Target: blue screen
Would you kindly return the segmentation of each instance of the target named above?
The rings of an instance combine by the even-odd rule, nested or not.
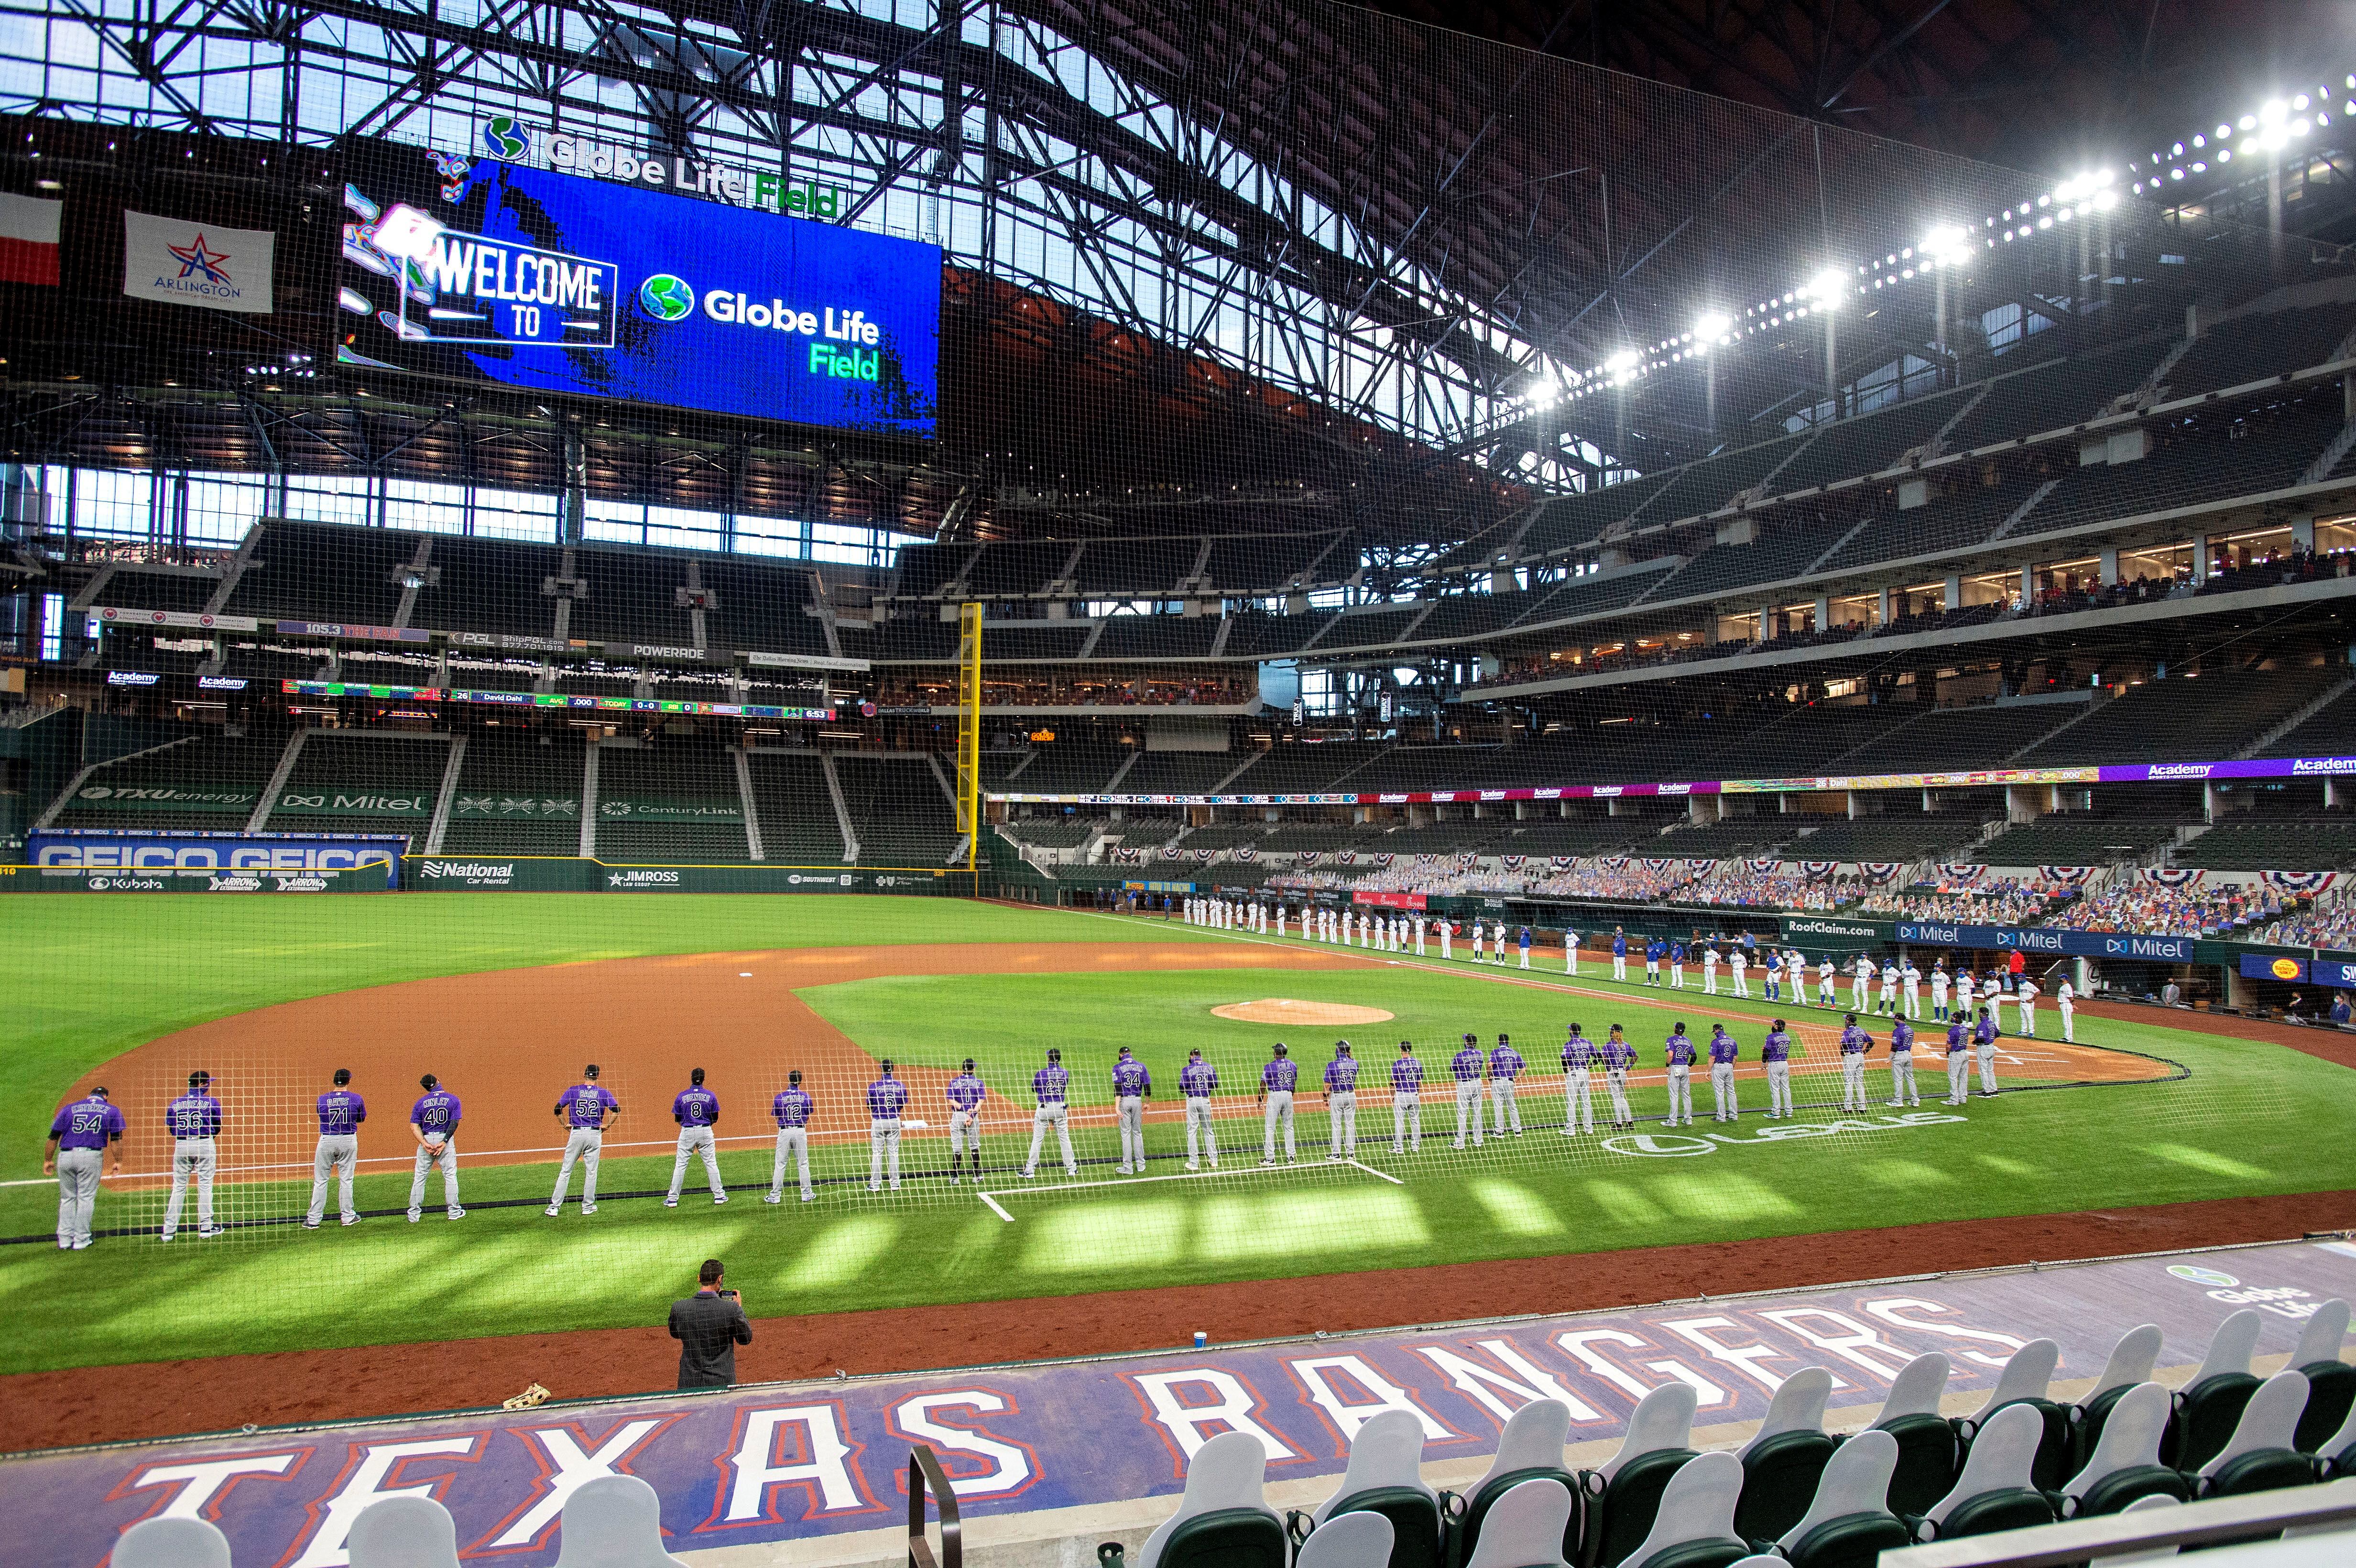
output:
[[[354,187],[353,199],[380,209],[407,199],[446,226],[396,290],[397,264],[373,248],[374,221],[346,228],[347,310],[362,317],[340,357],[550,392],[614,399],[841,429],[931,438],[937,423],[941,252],[936,246],[498,162],[479,162],[431,199],[418,201],[408,189]]]

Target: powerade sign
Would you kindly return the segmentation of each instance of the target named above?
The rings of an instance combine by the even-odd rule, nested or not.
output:
[[[2066,930],[2049,928],[2014,928],[1931,923],[1900,923],[1894,939],[1903,944],[1956,948],[2012,950],[2059,956],[2103,957],[2185,963],[2194,962],[2196,938],[2147,935],[2115,932]]]
[[[560,394],[614,399],[838,429],[930,439],[937,419],[941,251],[930,245],[511,164],[380,146],[355,152],[347,197],[338,358],[348,368],[391,368]],[[444,225],[407,260],[383,249],[379,229],[398,203]]]

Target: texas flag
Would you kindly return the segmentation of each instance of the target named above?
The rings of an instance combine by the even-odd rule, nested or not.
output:
[[[59,286],[62,202],[0,192],[0,282]]]

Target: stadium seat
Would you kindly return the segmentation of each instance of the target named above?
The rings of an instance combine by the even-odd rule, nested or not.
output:
[[[1367,1420],[1352,1438],[1344,1476],[1336,1490],[1308,1517],[1312,1539],[1340,1517],[1359,1512],[1384,1518],[1391,1533],[1386,1551],[1390,1568],[1438,1568],[1445,1554],[1445,1529],[1439,1494],[1422,1479],[1420,1467],[1424,1437],[1421,1420],[1414,1412],[1387,1409]]]
[[[1900,1445],[1885,1504],[1894,1515],[1917,1516],[1926,1513],[1952,1488],[1957,1474],[1959,1445],[1955,1432],[1938,1411],[1952,1363],[1944,1352],[1931,1351],[1915,1358],[1898,1372],[1871,1429],[1889,1433]]]
[[[2311,1483],[2316,1477],[2314,1459],[2293,1447],[2293,1437],[2308,1395],[2308,1380],[2297,1371],[2285,1370],[2271,1376],[2251,1395],[2227,1443],[2198,1470],[2200,1499],[2236,1496]]]
[[[124,1531],[114,1543],[111,1562],[118,1568],[230,1568],[231,1555],[226,1536],[217,1525],[199,1518],[158,1517],[144,1520]]]
[[[2104,1559],[2104,1568],[2115,1568],[2120,1564],[2147,1563],[2175,1558],[2181,1549],[2171,1545]],[[2124,1513],[2147,1512],[2182,1506],[2179,1499],[2158,1494],[2145,1497],[2128,1504],[2120,1511]]]
[[[2303,1373],[2309,1381],[2308,1399],[2299,1423],[2295,1445],[2308,1453],[2320,1453],[2323,1442],[2340,1427],[2356,1403],[2356,1369],[2340,1360],[2340,1347],[2347,1333],[2351,1313],[2349,1302],[2335,1297],[2324,1303],[2308,1319],[2289,1365]]]
[[[584,1482],[565,1501],[562,1510],[557,1568],[685,1568],[664,1546],[659,1499],[653,1486],[637,1476],[607,1474]]]
[[[1837,1445],[1823,1430],[1823,1415],[1834,1381],[1829,1370],[1810,1366],[1793,1374],[1776,1391],[1758,1432],[1735,1455],[1742,1466],[1743,1480],[1734,1516],[1735,1534],[1744,1541],[1771,1540],[1783,1535],[1806,1511]]]
[[[1208,1439],[1188,1464],[1184,1490],[1177,1511],[1149,1536],[1139,1553],[1139,1568],[1287,1568],[1289,1542],[1281,1518],[1264,1501],[1266,1452],[1258,1438],[1247,1432],[1226,1432]]]
[[[1745,1481],[1741,1462],[1723,1451],[1699,1455],[1676,1472],[1662,1493],[1652,1530],[1626,1559],[1630,1568],[1723,1568],[1751,1552],[1751,1547],[1734,1535],[1734,1511]]]
[[[2045,1430],[2041,1413],[2028,1403],[2016,1403],[1994,1413],[1977,1430],[1957,1481],[1948,1494],[1922,1517],[1909,1521],[1917,1540],[1926,1541],[1978,1535],[2051,1522],[2055,1514],[2044,1493],[2031,1485],[2031,1470]]]
[[[347,1540],[350,1568],[458,1568],[455,1520],[445,1507],[432,1497],[412,1494],[387,1496],[365,1508],[353,1520]]]
[[[1569,1408],[1559,1400],[1537,1400],[1515,1412],[1502,1432],[1497,1452],[1483,1477],[1462,1496],[1462,1507],[1454,1511],[1455,1541],[1452,1556],[1465,1562],[1476,1553],[1490,1512],[1513,1488],[1530,1481],[1558,1482],[1571,1497],[1564,1533],[1556,1549],[1567,1559],[1579,1542],[1582,1499],[1580,1482],[1563,1465],[1563,1449],[1569,1432]]]
[[[2219,1326],[2199,1368],[2175,1395],[2169,1434],[2162,1447],[2162,1462],[2182,1470],[2197,1471],[2224,1445],[2259,1382],[2248,1371],[2262,1323],[2255,1310],[2244,1307],[2228,1316]]]
[[[2337,1433],[2325,1440],[2317,1450],[2318,1463],[2325,1479],[2334,1480],[2356,1477],[2356,1410],[2352,1410]]]
[[[1664,1489],[1676,1472],[1696,1456],[1689,1444],[1697,1399],[1692,1385],[1676,1381],[1649,1391],[1634,1408],[1621,1448],[1599,1469],[1583,1472],[1579,1479],[1587,1509],[1579,1560],[1583,1568],[1614,1568],[1651,1532]]]
[[[2147,1381],[2133,1385],[2112,1402],[2100,1440],[2080,1472],[2060,1490],[2056,1510],[2063,1519],[2116,1513],[2145,1496],[2164,1496],[2188,1500],[2191,1488],[2179,1473],[2158,1463],[2158,1451],[2170,1412],[2168,1391],[2158,1383]]]
[[[1773,1543],[1777,1552],[1797,1568],[1873,1568],[1882,1550],[1904,1547],[1911,1540],[1906,1527],[1885,1505],[1900,1455],[1899,1440],[1888,1431],[1875,1429],[1858,1434],[1838,1446],[1826,1465],[1804,1514]]]
[[[2156,1325],[2144,1324],[2131,1329],[2117,1341],[2094,1385],[2072,1413],[2076,1438],[2076,1462],[2082,1468],[2090,1462],[2098,1445],[2109,1413],[2117,1402],[2131,1389],[2149,1381],[2162,1346],[2162,1333]]]
[[[1973,1416],[1954,1419],[1957,1435],[1966,1453],[1989,1419],[2001,1409],[2021,1404],[2036,1410],[2044,1424],[2031,1468],[2031,1484],[2045,1492],[2057,1488],[2068,1472],[2072,1454],[2072,1411],[2047,1397],[2051,1377],[2059,1360],[2060,1348],[2052,1339],[2040,1339],[2028,1341],[2008,1360],[1987,1402]]]
[[[1396,1563],[1394,1526],[1382,1513],[1372,1511],[1350,1511],[1316,1529],[1300,1546],[1293,1568],[1376,1568],[1380,1563]]]
[[[1541,1476],[1509,1486],[1487,1509],[1488,1526],[1464,1568],[1568,1568],[1561,1543],[1569,1538],[1575,1511],[1576,1493]]]

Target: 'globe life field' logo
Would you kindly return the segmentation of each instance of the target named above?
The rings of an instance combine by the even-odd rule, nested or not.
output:
[[[510,162],[524,160],[530,154],[530,131],[511,116],[501,115],[490,118],[482,125],[481,139],[484,151],[490,157]]]
[[[656,273],[646,279],[639,289],[637,297],[641,309],[656,320],[672,324],[684,319],[695,309],[696,293],[683,279],[669,273]]]

